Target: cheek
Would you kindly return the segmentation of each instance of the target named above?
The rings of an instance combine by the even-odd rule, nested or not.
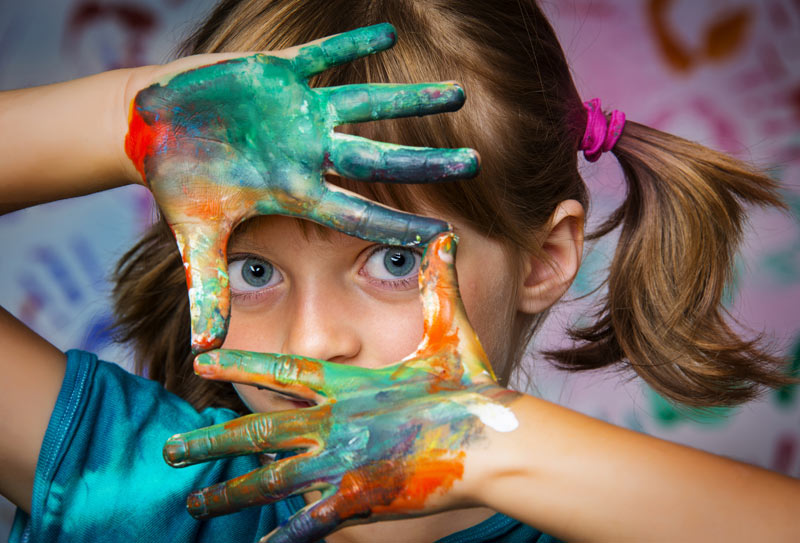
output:
[[[515,305],[513,297],[513,278],[510,272],[510,267],[503,264],[487,265],[486,261],[472,264],[467,258],[464,264],[458,267],[459,288],[469,320],[495,369],[503,365],[509,351]]]
[[[232,304],[228,332],[221,348],[262,352],[280,352],[280,343],[273,320],[272,311],[261,311],[248,308],[244,310],[237,308],[236,304]]]
[[[414,352],[422,338],[423,326],[422,308],[417,291],[389,295],[373,292],[368,295],[354,289],[344,292],[338,292],[324,300],[325,307],[334,309],[321,311],[316,315],[323,315],[314,321],[315,331],[327,344],[347,344],[349,352],[356,353],[352,359],[331,359],[336,362],[374,368],[394,364]],[[303,327],[303,318],[291,317],[295,312],[291,305],[280,305],[262,310],[239,310],[233,305],[228,333],[221,348],[265,352],[282,352],[288,338],[295,332],[294,327]]]
[[[352,309],[349,314],[362,339],[361,350],[355,364],[370,367],[384,367],[398,362],[415,351],[422,338],[423,327],[422,307],[415,290],[413,298],[397,303],[388,303],[376,300]]]

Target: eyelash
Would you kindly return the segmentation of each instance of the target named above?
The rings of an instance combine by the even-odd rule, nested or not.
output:
[[[386,280],[368,276],[365,271],[366,263],[378,252],[388,249],[397,248],[397,246],[389,245],[379,245],[370,249],[369,253],[361,267],[358,273],[365,278],[372,284],[391,290],[408,290],[412,288],[417,288],[418,284],[418,272],[402,279],[392,280]],[[416,248],[406,248],[402,248],[413,252],[421,262],[423,252]]]
[[[244,303],[255,301],[264,296],[265,292],[272,290],[275,285],[272,286],[249,291],[237,291],[231,287],[230,292],[231,298],[236,300],[237,302]],[[282,276],[281,272],[268,260],[258,255],[250,253],[244,253],[231,256],[228,261],[229,271],[232,264],[252,258],[266,262],[272,267],[273,273],[277,273]]]

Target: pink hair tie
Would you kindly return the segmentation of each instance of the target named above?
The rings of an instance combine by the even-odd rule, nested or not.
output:
[[[609,123],[602,111],[600,101],[597,97],[583,104],[587,112],[587,122],[584,135],[578,150],[583,151],[586,159],[590,162],[595,162],[603,152],[608,152],[613,148],[621,136],[625,122],[625,114],[618,110],[613,110]]]

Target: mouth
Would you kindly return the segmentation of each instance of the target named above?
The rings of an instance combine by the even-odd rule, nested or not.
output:
[[[301,409],[311,407],[315,405],[315,403],[311,401],[292,394],[276,390],[271,388],[258,385],[255,385],[257,389],[271,392],[274,396],[291,404],[296,409]]]

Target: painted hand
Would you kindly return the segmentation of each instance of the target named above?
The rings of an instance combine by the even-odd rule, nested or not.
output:
[[[273,463],[235,479],[190,494],[187,509],[198,519],[228,513],[248,506],[268,504],[309,490],[320,490],[323,498],[302,510],[264,540],[272,543],[318,540],[345,523],[368,522],[382,519],[423,515],[462,504],[452,486],[463,477],[467,453],[484,438],[487,425],[498,431],[513,431],[518,421],[506,404],[519,395],[498,386],[484,352],[467,319],[458,291],[454,262],[456,243],[453,233],[440,235],[428,245],[421,269],[420,280],[424,317],[424,336],[417,350],[398,364],[375,370],[293,356],[220,350],[198,356],[195,363],[196,372],[206,378],[258,385],[315,402],[315,406],[301,410],[249,415],[226,423],[174,436],[165,443],[164,457],[171,466],[180,467],[220,458],[253,453],[301,450],[299,454]]]
[[[259,54],[235,58],[230,55],[205,55],[212,63],[197,67],[198,57],[188,57],[169,65],[180,72],[139,91],[131,104],[125,149],[160,206],[177,239],[186,270],[190,301],[192,348],[197,353],[221,346],[230,314],[226,251],[228,236],[237,224],[254,215],[279,214],[306,218],[348,234],[375,242],[407,246],[423,243],[448,228],[444,222],[392,210],[324,182],[324,174],[330,173],[357,180],[406,183],[441,181],[472,177],[478,172],[478,155],[470,149],[437,149],[397,146],[334,132],[335,125],[457,110],[464,102],[464,92],[454,83],[395,85],[370,84],[310,89],[306,79],[328,68],[391,47],[396,39],[392,25],[384,24],[355,30],[273,55]]]

